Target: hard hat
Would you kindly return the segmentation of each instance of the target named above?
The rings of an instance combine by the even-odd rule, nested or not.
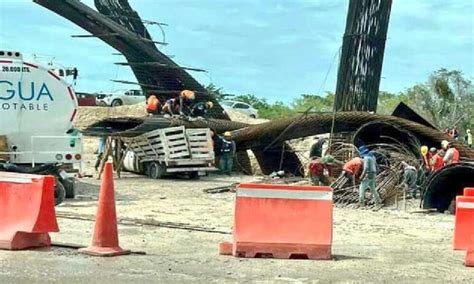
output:
[[[224,137],[231,137],[232,135],[230,131],[226,131],[225,133],[224,131]]]
[[[187,90],[183,90],[181,93],[181,95],[188,99],[189,99],[193,100],[195,97],[195,93],[193,91]]]
[[[213,102],[209,101],[205,104],[207,104],[208,108],[213,108]]]
[[[321,158],[322,163],[330,165],[335,164],[336,164],[336,161],[334,157],[330,155],[325,155],[325,156]]]
[[[430,148],[430,152],[434,153],[438,151],[437,150],[435,147],[431,147],[433,148]]]
[[[471,132],[470,129],[467,129],[466,132],[469,133]]]
[[[449,143],[447,140],[443,140],[441,143],[442,148],[448,148],[446,147],[450,144]]]
[[[358,149],[361,155],[364,156],[368,154],[369,154],[370,151],[369,150],[365,145],[361,145]]]
[[[426,155],[428,152],[428,147],[424,145],[424,147],[423,145],[420,149],[420,151],[422,155]]]

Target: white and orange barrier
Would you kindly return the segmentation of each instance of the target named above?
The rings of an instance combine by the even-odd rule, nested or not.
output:
[[[464,188],[464,192],[463,190],[464,196],[474,196],[474,188]]]
[[[54,192],[55,178],[51,176],[30,175],[13,173],[0,172],[0,249],[16,250],[35,247],[51,246],[51,241],[48,232],[58,232],[59,230],[56,219],[54,204]]]
[[[219,245],[220,254],[234,255],[240,257],[306,258],[311,259],[331,259],[333,216],[333,196],[331,187],[301,186],[266,184],[242,184],[237,187],[234,218],[233,243],[225,242]]]

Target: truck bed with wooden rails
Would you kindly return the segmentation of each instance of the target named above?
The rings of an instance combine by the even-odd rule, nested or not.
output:
[[[133,138],[126,139],[127,146],[127,150],[123,165],[126,170],[146,175],[152,178],[157,179],[167,175],[182,173],[188,174],[192,178],[198,178],[200,173],[216,170],[214,163],[215,159],[211,134],[210,130],[206,128],[194,129],[186,129],[182,126],[154,130]]]

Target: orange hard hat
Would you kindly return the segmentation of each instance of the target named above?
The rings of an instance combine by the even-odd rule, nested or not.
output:
[[[195,93],[192,91],[188,90],[184,90],[181,92],[181,96],[185,97],[187,99],[191,99],[191,100],[195,98]]]

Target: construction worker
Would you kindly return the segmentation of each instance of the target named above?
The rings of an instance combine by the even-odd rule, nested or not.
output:
[[[311,159],[315,157],[322,157],[323,146],[326,141],[324,138],[321,138],[315,137],[316,142],[311,146],[310,151],[310,155],[309,153],[310,159]]]
[[[376,205],[378,206],[382,205],[381,199],[376,189],[376,180],[377,168],[375,156],[372,154],[367,147],[363,145],[359,147],[359,151],[363,159],[363,171],[360,178],[361,182],[359,188],[359,206],[365,206],[365,191],[370,188],[371,193]]]
[[[401,165],[403,169],[403,182],[405,185],[405,189],[407,193],[411,195],[412,198],[416,198],[417,188],[417,180],[418,176],[416,168],[403,161],[402,160]]]
[[[98,171],[98,169],[102,160],[105,150],[107,138],[105,137],[100,137],[98,142],[97,155],[95,165],[94,164],[95,171]]]
[[[467,129],[466,132],[464,139],[465,139],[465,142],[469,148],[472,148],[473,144],[472,134],[471,133],[470,129]]]
[[[187,90],[182,90],[179,96],[179,105],[178,103],[179,109],[179,113],[180,115],[184,115],[184,111],[183,113],[184,107],[185,107],[189,108],[192,104],[195,98],[195,94],[193,91]]]
[[[162,108],[163,113],[166,115],[173,116],[177,110],[177,99],[175,98],[171,98],[173,99],[168,99],[165,103]]]
[[[450,135],[453,139],[458,140],[459,135],[459,131],[458,131],[457,127],[454,127],[451,131],[451,135]]]
[[[151,95],[147,100],[146,109],[147,113],[151,115],[157,115],[161,113],[161,104],[157,97],[155,95]]]
[[[443,140],[441,143],[443,150],[445,150],[446,151],[444,157],[444,165],[447,165],[459,163],[460,155],[459,157],[459,152],[454,146],[452,143],[453,142],[448,142],[447,140]]]
[[[236,151],[236,146],[235,141],[232,140],[232,134],[228,131],[227,130],[224,134],[224,139],[221,140],[220,147],[221,159],[220,157],[219,165],[222,173],[230,176],[232,171],[233,163],[233,159],[235,155]]]
[[[328,177],[332,175],[333,166],[337,163],[334,157],[330,155],[326,155],[323,158],[313,157],[313,160],[309,163],[309,172],[312,185],[318,186],[321,185],[329,186],[330,182]],[[325,170],[328,174],[326,176]]]
[[[432,172],[436,172],[441,169],[444,165],[444,152],[443,150],[439,150],[439,151],[434,147],[433,146],[430,150],[431,154],[432,152],[432,157],[430,161],[430,168]]]
[[[359,174],[360,171],[363,166],[363,161],[360,157],[356,157],[345,163],[343,167],[342,175],[349,180],[353,184],[355,183],[355,179]]]
[[[426,170],[430,171],[431,170],[430,166],[430,162],[432,155],[427,146],[425,145],[423,145],[420,149],[421,154],[422,154],[424,165],[426,169]]]
[[[191,111],[191,116],[194,117],[200,117],[207,118],[208,112],[209,110],[213,108],[213,102],[209,101],[207,102],[200,102],[194,105]]]

